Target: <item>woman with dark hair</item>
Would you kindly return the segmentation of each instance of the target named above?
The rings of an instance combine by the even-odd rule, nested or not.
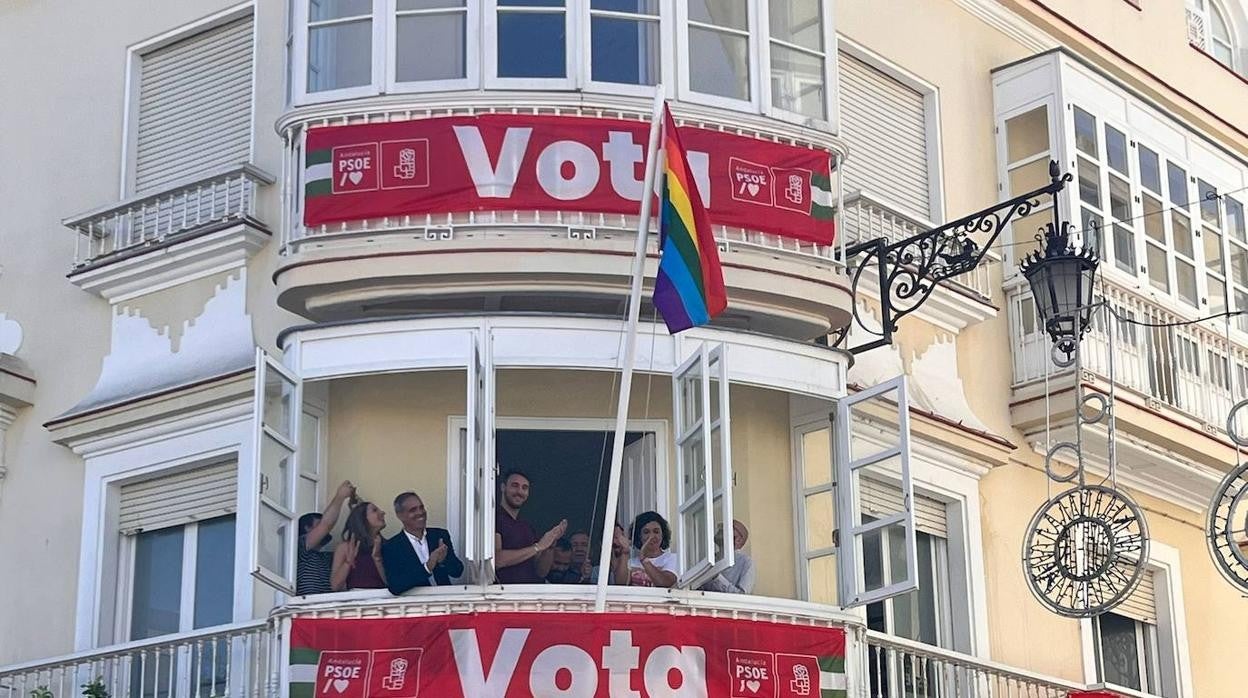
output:
[[[386,524],[384,511],[370,502],[361,502],[352,507],[344,526],[343,543],[335,549],[331,584],[333,590],[386,588],[386,580],[381,555],[381,544],[385,541],[381,533]]]
[[[648,511],[637,516],[632,529],[632,545],[634,552],[627,564],[615,566],[616,584],[672,588],[677,583],[679,564],[676,554],[670,550],[671,531],[667,521],[656,512]],[[617,532],[618,538],[623,532]]]

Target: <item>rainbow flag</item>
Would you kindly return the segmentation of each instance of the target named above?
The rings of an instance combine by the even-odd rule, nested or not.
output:
[[[669,331],[674,334],[688,328],[706,324],[726,307],[727,300],[718,253],[707,214],[700,197],[670,111],[665,106],[663,132],[664,168],[664,182],[660,204],[660,261],[653,297],[654,304],[663,317]]]

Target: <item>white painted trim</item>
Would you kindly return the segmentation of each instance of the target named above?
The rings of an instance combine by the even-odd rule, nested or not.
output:
[[[970,14],[1018,43],[1024,48],[1032,52],[1038,53],[1060,45],[1059,41],[1039,28],[1031,24],[997,0],[952,0]]]
[[[1149,558],[1145,567],[1154,573],[1158,617],[1156,627],[1157,652],[1161,664],[1159,674],[1161,685],[1156,695],[1172,696],[1176,698],[1194,698],[1190,655],[1187,635],[1186,620],[1179,552],[1177,548],[1152,539],[1149,543]],[[1086,684],[1095,685],[1102,683],[1096,671],[1096,648],[1091,618],[1079,619],[1082,647],[1083,671]]]
[[[481,46],[485,69],[481,84],[487,89],[552,90],[573,90],[577,84],[578,55],[580,44],[576,39],[579,24],[578,17],[577,0],[566,1],[563,6],[565,34],[565,76],[561,78],[518,78],[498,77],[498,0],[480,0],[483,30]],[[558,8],[552,5],[545,14],[554,14]]]
[[[124,199],[133,194],[134,178],[134,160],[136,155],[138,122],[137,114],[141,87],[139,79],[143,55],[186,38],[251,14],[253,18],[252,64],[251,135],[251,152],[254,153],[255,131],[254,127],[256,94],[255,90],[258,52],[255,38],[259,23],[255,17],[254,0],[246,1],[128,46],[125,70],[125,97],[123,101],[120,182],[118,198]]]
[[[83,523],[78,572],[78,585],[75,616],[75,650],[84,650],[113,643],[103,628],[126,628],[125,618],[109,608],[117,599],[118,582],[129,573],[118,570],[116,557],[126,551],[119,549],[116,516],[116,501],[120,485],[137,478],[153,477],[163,472],[227,458],[237,460],[239,483],[250,482],[247,475],[254,472],[251,451],[250,421],[227,408],[213,413],[209,422],[196,415],[154,428],[136,430],[121,437],[127,441],[107,451],[95,451],[85,457],[83,500]],[[246,620],[252,617],[252,585],[247,562],[249,541],[253,523],[248,506],[254,494],[250,488],[240,487],[235,533],[234,620]],[[142,435],[159,428],[160,435],[146,438]]]
[[[467,427],[465,416],[450,416],[447,421],[447,456],[446,467],[447,487],[445,507],[446,515],[445,526],[456,543],[462,548],[463,540],[461,521],[463,514],[460,504],[462,500],[460,463],[463,457],[460,451],[459,432]],[[626,431],[649,432],[655,435],[656,482],[661,485],[656,493],[656,508],[671,522],[670,509],[669,422],[661,419],[628,419]],[[495,430],[549,430],[614,432],[615,419],[603,418],[554,417],[517,417],[495,416]]]

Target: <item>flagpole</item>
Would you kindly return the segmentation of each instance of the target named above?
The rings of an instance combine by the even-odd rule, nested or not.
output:
[[[648,141],[646,167],[636,239],[628,307],[628,319],[625,327],[623,361],[607,497],[604,509],[604,519],[595,602],[595,610],[602,613],[606,607],[606,593],[611,573],[610,564],[615,521],[617,514],[624,445],[635,357],[636,338],[639,318],[646,250],[656,178],[659,177],[660,141],[663,121],[664,95],[663,87],[660,83],[656,88]]]

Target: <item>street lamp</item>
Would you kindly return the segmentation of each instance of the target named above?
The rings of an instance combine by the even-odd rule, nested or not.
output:
[[[1093,284],[1098,261],[1096,251],[1086,246],[1076,247],[1071,240],[1071,225],[1067,222],[1047,224],[1040,248],[1023,260],[1020,266],[1022,273],[1030,284],[1039,318],[1054,343],[1054,348],[1070,358],[1075,352],[1082,335],[1089,329],[1093,303]]]

